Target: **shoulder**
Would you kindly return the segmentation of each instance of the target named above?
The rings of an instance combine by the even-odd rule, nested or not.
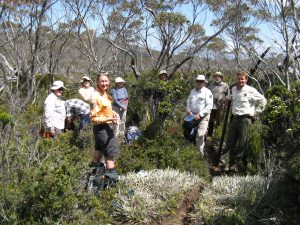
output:
[[[256,89],[253,87],[246,84],[244,87],[244,91],[254,93],[258,93],[257,89]]]
[[[203,87],[203,91],[206,93],[211,94],[212,93],[210,89],[206,87]]]
[[[45,100],[45,103],[47,103],[47,102],[55,100],[57,97],[52,93],[50,93]]]

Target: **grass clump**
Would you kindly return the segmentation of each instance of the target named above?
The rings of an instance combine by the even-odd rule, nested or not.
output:
[[[180,172],[177,170],[168,169],[164,170],[141,171],[138,173],[129,173],[126,175],[120,177],[120,184],[122,188],[117,195],[115,202],[113,215],[118,221],[123,222],[146,224],[154,219],[157,220],[161,219],[164,215],[169,214],[175,211],[184,193],[185,192],[203,184],[203,180],[196,175],[185,172]]]
[[[192,215],[193,221],[203,221],[207,224],[216,225],[241,224],[245,224],[246,219],[254,205],[259,202],[266,189],[266,178],[259,176],[248,176],[242,177],[238,176],[230,177],[215,177],[210,186],[203,191],[200,199],[195,206],[195,211]]]

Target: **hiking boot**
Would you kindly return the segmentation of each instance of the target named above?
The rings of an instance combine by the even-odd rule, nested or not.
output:
[[[228,163],[226,164],[225,165],[224,170],[225,172],[229,172],[230,168]]]
[[[221,170],[220,166],[212,166],[211,168],[213,172],[222,172],[222,168]]]
[[[232,166],[231,165],[230,170],[231,172],[238,173],[239,171],[239,169],[237,165],[236,164]]]

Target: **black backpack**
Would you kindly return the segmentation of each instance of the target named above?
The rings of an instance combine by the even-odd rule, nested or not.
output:
[[[191,142],[195,143],[196,139],[197,130],[197,126],[198,126],[201,120],[195,120],[191,121],[184,121],[183,123],[184,137],[188,139]]]

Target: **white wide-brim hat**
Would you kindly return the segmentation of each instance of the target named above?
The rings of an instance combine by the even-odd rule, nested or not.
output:
[[[120,77],[118,77],[115,79],[115,83],[126,83],[126,81]]]
[[[196,80],[197,82],[197,80],[201,80],[206,82],[207,81],[205,77],[205,75],[197,75]]]
[[[167,76],[167,71],[165,70],[161,70],[159,73],[159,75],[166,74]]]
[[[81,82],[81,83],[85,81],[83,80],[91,81],[91,79],[87,76],[83,76],[80,82]]]
[[[61,88],[64,88],[65,90],[64,83],[61,81],[54,81],[52,87],[49,89],[53,90],[57,90]]]

